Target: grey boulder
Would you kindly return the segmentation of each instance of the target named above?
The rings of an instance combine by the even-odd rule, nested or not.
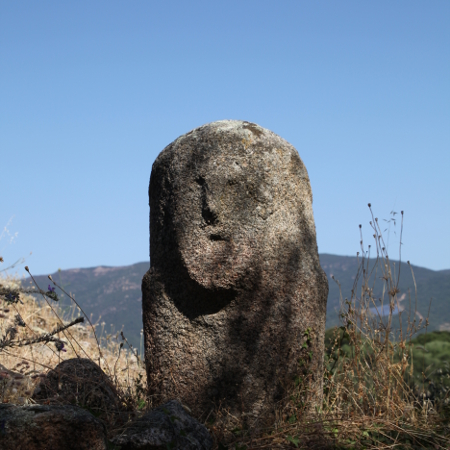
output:
[[[50,405],[17,406],[9,404],[0,404],[0,449],[5,450],[107,450],[106,430],[105,424],[88,412],[76,406],[66,405],[62,406]]]
[[[122,411],[119,395],[116,388],[110,379],[96,363],[88,359],[82,358],[73,358],[64,361],[48,372],[36,388],[31,398],[38,403],[61,405],[72,404],[87,409],[110,425],[116,423]]]
[[[129,425],[124,432],[111,440],[112,443],[120,447],[120,450],[142,450],[165,449],[169,448],[173,450],[208,450],[212,448],[213,440],[206,427],[195,420],[186,412],[179,402],[172,400],[149,412]]]

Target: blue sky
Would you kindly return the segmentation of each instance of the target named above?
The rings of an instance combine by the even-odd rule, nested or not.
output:
[[[369,201],[380,221],[390,218],[390,211],[405,211],[402,259],[434,270],[450,268],[450,205],[450,1],[419,1],[214,1],[19,1],[0,2],[0,158],[2,193],[0,200],[0,254],[5,260],[0,270],[24,256],[33,274],[49,274],[60,268],[128,265],[149,259],[148,186],[152,163],[165,145],[197,126],[220,119],[238,119],[254,122],[277,133],[295,146],[309,171],[314,197],[313,205],[320,253],[355,255],[359,248],[359,226],[361,222],[366,245],[371,239]],[[399,224],[391,228],[389,254],[397,259]],[[9,272],[24,274],[23,264]]]

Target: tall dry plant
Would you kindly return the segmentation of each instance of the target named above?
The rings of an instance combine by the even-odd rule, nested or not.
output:
[[[412,268],[408,262],[414,282],[414,293],[399,293],[400,266],[390,260],[379,221],[368,204],[372,218],[370,222],[375,244],[375,257],[371,258],[371,245],[364,249],[361,224],[361,254],[358,253],[358,268],[349,298],[340,297],[342,326],[335,328],[325,356],[324,373],[324,397],[323,406],[314,417],[305,417],[303,399],[308,374],[305,368],[299,366],[299,374],[296,380],[296,389],[289,398],[288,405],[278,412],[278,420],[273,429],[263,431],[263,435],[255,435],[254,430],[234,430],[236,435],[234,449],[306,448],[417,449],[421,448],[450,449],[450,429],[448,421],[439,416],[434,403],[419,394],[412,386],[413,366],[411,340],[419,331],[427,329],[428,319],[417,319],[417,289]],[[401,211],[401,224],[399,260],[401,263],[401,242],[403,227],[403,211]],[[409,295],[409,309],[402,306],[404,294]],[[305,348],[308,349],[309,330],[305,330]]]

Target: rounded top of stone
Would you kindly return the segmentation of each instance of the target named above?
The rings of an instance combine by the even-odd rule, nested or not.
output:
[[[270,131],[252,122],[239,120],[227,119],[217,121],[208,123],[198,128],[209,128],[214,129],[218,131],[239,131],[245,129],[256,132],[258,134],[265,132],[270,132]]]
[[[225,133],[231,135],[236,135],[241,138],[248,138],[251,134],[255,139],[263,136],[268,137],[276,137],[281,138],[271,131],[256,124],[251,122],[239,120],[231,120],[227,119],[208,123],[196,128],[181,136],[177,140],[190,136],[194,137],[199,133],[203,134],[204,133],[218,134]]]

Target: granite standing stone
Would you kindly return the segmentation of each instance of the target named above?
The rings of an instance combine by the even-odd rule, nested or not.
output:
[[[324,336],[328,283],[319,261],[312,207],[312,195],[308,173],[295,148],[276,134],[253,123],[229,120],[204,125],[178,138],[164,149],[153,164],[149,189],[150,213],[150,268],[142,281],[145,355],[149,388],[156,405],[176,398],[189,407],[196,418],[212,417],[220,409],[250,423],[269,424],[273,421],[275,409],[286,403],[299,371],[310,373],[306,400],[311,411],[322,402],[322,389]],[[311,338],[307,341],[307,329]]]

